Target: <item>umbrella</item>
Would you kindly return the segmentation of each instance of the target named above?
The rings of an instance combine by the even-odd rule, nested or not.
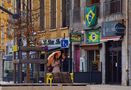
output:
[[[48,58],[48,62],[47,64],[49,67],[52,63],[54,59],[54,55],[57,55],[57,58],[59,58],[61,54],[61,51],[56,51],[52,53],[48,56],[47,60]]]

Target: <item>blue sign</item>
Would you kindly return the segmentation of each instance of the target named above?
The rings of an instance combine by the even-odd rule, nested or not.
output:
[[[64,39],[62,39],[61,42],[61,48],[68,48],[69,44],[69,41]]]

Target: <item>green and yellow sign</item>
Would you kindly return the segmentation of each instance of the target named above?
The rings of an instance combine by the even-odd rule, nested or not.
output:
[[[86,40],[88,44],[99,43],[100,43],[100,32],[98,31],[88,31],[86,34],[86,39],[88,40]]]
[[[86,7],[85,12],[85,16],[86,26],[89,27],[95,26],[97,23],[96,9],[96,5],[92,5],[94,6]]]
[[[72,33],[71,36],[71,41],[74,42],[81,42],[82,41],[81,34],[77,33]]]

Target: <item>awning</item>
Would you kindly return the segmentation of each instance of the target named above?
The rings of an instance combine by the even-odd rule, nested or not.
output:
[[[50,52],[51,51],[52,52],[57,50],[61,50],[61,46],[59,45],[48,45],[47,48],[48,48],[47,51]],[[44,49],[41,53],[45,53]],[[44,48],[46,46],[41,46]]]
[[[60,48],[62,46],[60,45],[48,45],[48,50],[57,49],[55,48]]]
[[[101,42],[114,41],[119,41],[121,38],[121,36],[113,36],[109,37],[100,38],[102,39],[100,40]]]
[[[102,44],[84,44],[80,46],[82,47],[80,48],[87,50],[99,50],[102,46]]]

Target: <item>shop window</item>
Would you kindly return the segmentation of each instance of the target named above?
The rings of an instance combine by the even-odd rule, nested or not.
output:
[[[95,71],[100,71],[100,55],[99,50],[90,50],[92,51],[87,51],[87,72],[89,72],[92,71],[90,72]]]

